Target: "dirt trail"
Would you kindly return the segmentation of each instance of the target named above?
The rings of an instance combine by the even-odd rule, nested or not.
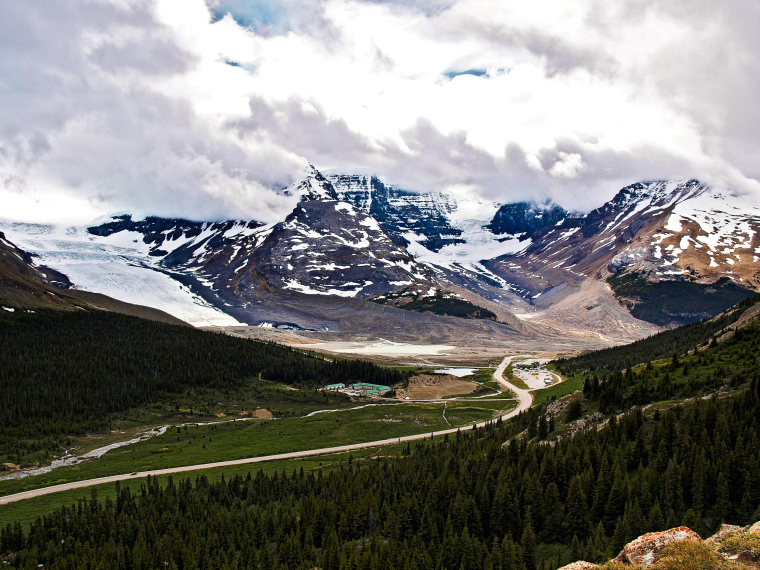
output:
[[[0,505],[64,491],[150,476],[173,474],[215,468],[313,456],[327,454],[345,452],[367,448],[413,441],[483,427],[494,420],[490,420],[462,427],[368,442],[329,447],[233,460],[144,471],[127,474],[122,474],[72,482],[35,489],[0,497]],[[512,360],[520,356],[509,356],[504,358],[495,371],[493,378],[505,388],[514,392],[518,401],[518,407],[500,417],[503,420],[509,420],[531,407],[532,397],[530,392],[514,386],[503,377],[504,371]]]

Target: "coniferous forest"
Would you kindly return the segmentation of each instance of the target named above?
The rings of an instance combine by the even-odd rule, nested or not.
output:
[[[0,534],[0,551],[10,567],[99,568],[179,568],[465,569],[547,570],[580,558],[602,561],[617,553],[623,544],[642,533],[684,524],[707,536],[723,522],[746,524],[760,519],[760,378],[754,363],[760,330],[751,325],[717,344],[649,366],[645,364],[612,377],[587,381],[586,390],[573,396],[582,409],[602,419],[591,429],[573,429],[578,410],[550,415],[551,403],[530,410],[512,421],[438,440],[408,445],[400,457],[363,461],[325,472],[266,475],[257,472],[212,483],[203,477],[162,486],[149,479],[137,493],[121,488],[116,499],[86,501],[38,519],[29,529],[9,525]],[[646,392],[648,402],[673,393],[693,396],[657,406],[604,405],[603,391],[613,388],[628,398],[654,369],[660,369],[663,392]],[[722,362],[746,363],[739,378],[733,366],[718,373]],[[689,383],[689,378],[712,378],[707,384]]]
[[[626,409],[633,405],[642,405],[661,400],[688,398],[720,390],[736,389],[757,376],[760,369],[760,324],[756,321],[740,328],[731,329],[719,343],[712,337],[719,329],[715,329],[715,322],[731,322],[753,303],[739,304],[736,311],[719,320],[690,325],[628,345],[591,353],[574,359],[556,361],[557,369],[566,374],[580,374],[584,380],[583,391],[587,402],[594,402],[594,407],[605,413]],[[654,349],[648,353],[642,350],[647,347]],[[681,350],[668,353],[674,347]]]
[[[228,388],[258,379],[306,388],[315,388],[330,383],[356,380],[391,385],[405,380],[403,373],[359,360],[338,360],[334,362],[305,354],[283,346],[154,322],[114,313],[95,311],[40,311],[36,313],[6,313],[0,314],[0,345],[3,349],[0,383],[0,455],[15,447],[20,438],[39,438],[78,434],[103,429],[108,425],[109,414],[150,402],[165,394],[176,394],[192,388]]]
[[[510,424],[493,426],[436,443],[410,445],[403,458],[323,472],[272,475],[252,474],[212,483],[203,478],[162,487],[150,479],[137,494],[121,489],[116,500],[84,502],[39,519],[28,531],[16,524],[0,532],[0,549],[11,567],[30,568],[41,564],[58,569],[224,569],[243,568],[310,569],[525,569],[556,568],[556,564],[580,558],[601,560],[613,555],[625,542],[646,531],[686,524],[703,532],[715,529],[720,522],[747,523],[760,518],[760,425],[760,387],[755,379],[749,389],[727,398],[699,400],[645,418],[639,409],[610,424],[606,429],[581,432],[550,445],[513,437],[528,427],[529,413]],[[543,544],[569,545],[554,559]]]

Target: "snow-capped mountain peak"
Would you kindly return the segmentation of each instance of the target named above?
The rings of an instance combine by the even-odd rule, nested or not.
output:
[[[73,284],[132,302],[141,301],[195,323],[239,322],[282,321],[312,325],[321,318],[303,309],[304,303],[322,307],[340,297],[360,303],[403,290],[442,290],[467,292],[473,301],[522,311],[554,305],[591,281],[633,272],[650,280],[685,280],[706,286],[727,277],[746,290],[760,288],[760,206],[719,194],[697,180],[639,182],[622,188],[613,199],[587,214],[568,212],[554,203],[522,203],[460,202],[440,192],[417,193],[389,185],[372,175],[332,174],[327,178],[310,164],[303,179],[286,191],[295,198],[294,208],[285,219],[267,226],[250,220],[196,221],[120,215],[80,229],[0,223],[12,239],[41,262],[68,276]],[[152,292],[164,291],[161,298],[151,299]]]
[[[299,196],[301,201],[314,200],[337,200],[338,196],[331,182],[322,175],[313,165],[309,164],[303,179],[295,185],[295,187],[290,193]]]

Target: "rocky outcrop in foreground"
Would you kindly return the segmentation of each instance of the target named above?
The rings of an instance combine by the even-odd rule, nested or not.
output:
[[[617,557],[602,565],[580,561],[564,566],[557,570],[589,570],[602,569],[619,570],[637,568],[650,568],[654,570],[722,570],[750,568],[760,568],[760,522],[746,527],[724,524],[716,534],[704,540],[694,531],[686,527],[678,527],[659,532],[648,533],[639,537],[626,545]]]
[[[688,540],[697,541],[701,541],[699,534],[688,528],[683,526],[660,532],[648,533],[639,537],[625,546],[623,550],[614,560],[614,562],[645,568],[651,566],[656,560],[657,555],[662,552],[665,547],[673,543]]]

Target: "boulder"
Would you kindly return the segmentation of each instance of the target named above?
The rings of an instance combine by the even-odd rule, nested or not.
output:
[[[592,563],[584,561],[577,561],[562,567],[557,570],[596,570],[602,568],[599,565]]]
[[[702,541],[701,537],[694,531],[688,528],[682,526],[659,532],[648,533],[641,536],[626,545],[623,550],[614,560],[621,563],[644,567],[648,567],[654,563],[659,559],[658,555],[663,548],[669,544],[685,540]]]
[[[730,558],[730,559],[740,563],[747,564],[753,564],[758,562],[757,556],[756,558],[751,551],[742,551],[736,555]]]
[[[706,543],[713,547],[717,547],[729,537],[737,533],[745,530],[745,527],[727,524],[722,524],[719,530],[712,536],[705,540]]]
[[[749,527],[748,532],[753,533],[760,533],[760,520]]]

